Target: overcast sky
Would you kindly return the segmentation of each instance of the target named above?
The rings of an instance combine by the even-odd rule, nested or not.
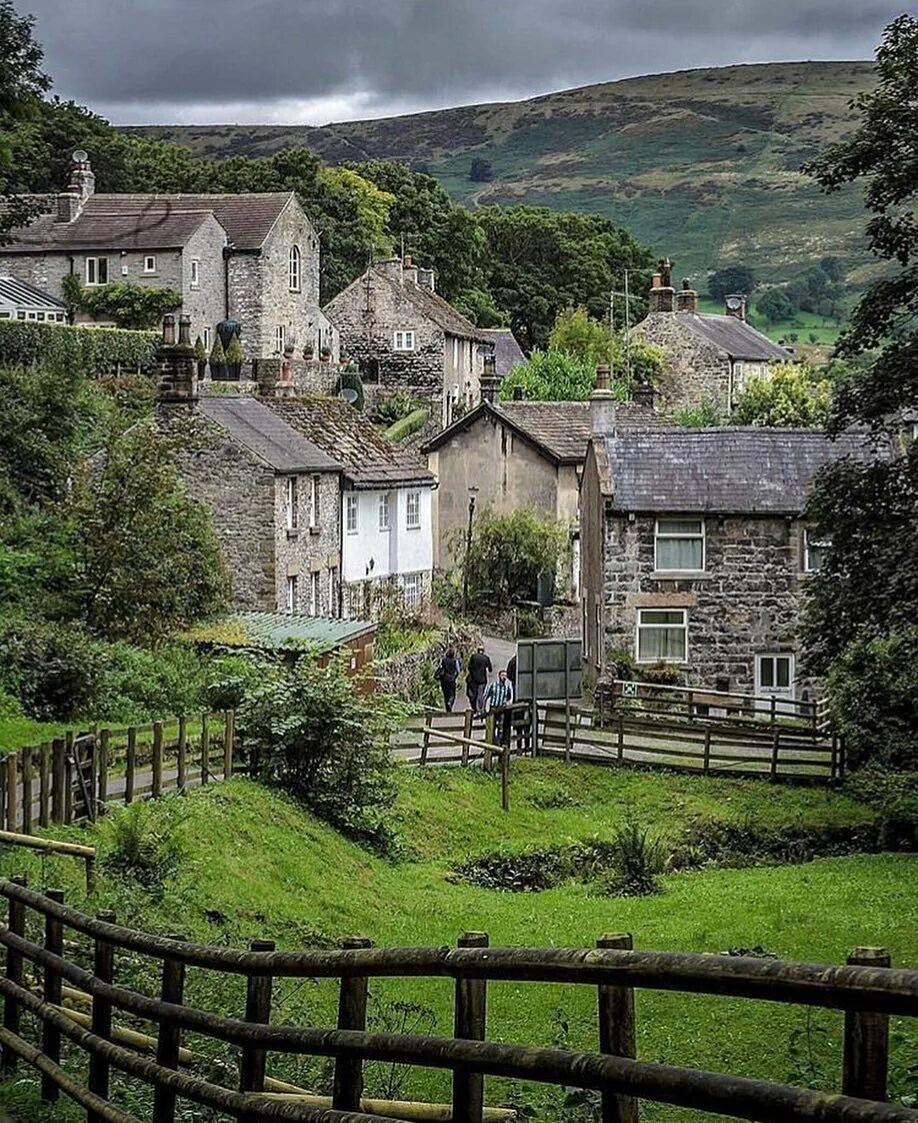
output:
[[[911,4],[884,0],[387,0],[13,0],[18,10],[32,10],[57,94],[84,103],[118,123],[323,123],[485,101],[512,99],[600,81],[677,69],[762,61],[870,58],[883,26]]]

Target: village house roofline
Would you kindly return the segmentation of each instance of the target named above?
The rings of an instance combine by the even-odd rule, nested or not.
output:
[[[684,325],[717,347],[732,359],[742,361],[790,361],[793,354],[774,342],[747,322],[734,316],[678,311],[674,313],[655,313],[674,318],[676,323]]]
[[[295,196],[292,191],[244,194],[137,194],[95,193],[86,199],[78,216],[69,222],[58,221],[56,213],[41,213],[28,225],[13,232],[11,242],[0,248],[0,253],[63,252],[98,249],[181,249],[211,214],[223,228],[235,252],[258,252]],[[55,206],[55,197],[41,197],[48,207]]]
[[[225,430],[232,439],[247,449],[277,473],[284,474],[339,472],[342,466],[324,451],[263,404],[248,395],[200,398],[199,407],[202,414]]]
[[[525,362],[525,355],[510,327],[504,328],[478,329],[493,346],[495,359],[495,372],[500,379],[507,374],[517,365]]]
[[[364,414],[341,398],[303,398],[266,400],[266,406],[288,425],[317,445],[340,463],[346,481],[353,490],[373,490],[407,487],[432,488],[436,482],[435,477],[414,453],[391,442],[371,424]]]
[[[579,464],[584,461],[591,433],[589,403],[585,401],[524,401],[492,402],[484,401],[423,445],[421,451],[426,454],[438,450],[456,435],[484,416],[493,416],[509,427],[517,435],[557,465]],[[617,414],[618,421],[623,427],[656,428],[668,423],[646,407],[630,403],[620,403]]]
[[[15,305],[26,305],[44,308],[53,307],[63,312],[67,311],[67,304],[62,300],[26,282],[10,276],[0,274],[0,303],[7,303]]]
[[[847,455],[864,462],[884,454],[865,433],[846,432],[832,442],[818,430],[753,427],[727,427],[693,430],[679,428],[603,435],[594,438],[594,449],[605,454],[597,457],[602,491],[617,512],[649,514],[745,515],[801,515],[813,477],[824,466]]]

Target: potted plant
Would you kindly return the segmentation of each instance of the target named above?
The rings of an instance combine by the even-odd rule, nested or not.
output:
[[[325,344],[321,349],[320,355],[323,362],[328,362],[331,358],[331,348]]]
[[[215,381],[223,381],[226,377],[226,355],[219,334],[217,334],[209,356],[209,362],[211,379]]]
[[[233,335],[225,354],[227,370],[227,379],[235,381],[239,381],[241,377],[241,371],[244,360],[244,353],[237,335]]]
[[[199,380],[203,380],[205,376],[205,372],[207,361],[207,354],[201,337],[200,335],[195,338],[194,350],[197,369],[197,373]]]
[[[312,361],[314,358],[315,350],[313,342],[307,342],[303,348],[303,359],[306,361]]]

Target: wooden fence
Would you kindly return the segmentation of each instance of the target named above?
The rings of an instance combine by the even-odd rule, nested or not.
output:
[[[129,803],[147,796],[154,798],[173,788],[180,790],[232,774],[235,742],[233,711],[175,718],[144,725],[77,733],[73,731],[51,741],[11,752],[0,760],[0,827],[30,835],[35,827],[95,820],[107,802]]]
[[[491,948],[484,933],[467,933],[456,948],[374,948],[369,940],[351,939],[338,951],[277,952],[271,941],[253,941],[248,951],[191,944],[178,937],[153,936],[119,926],[110,912],[94,919],[66,906],[61,891],[34,892],[20,879],[0,882],[0,893],[8,901],[8,923],[0,938],[6,950],[6,970],[0,986],[4,1001],[1,1060],[9,1072],[21,1058],[40,1071],[43,1100],[53,1103],[62,1092],[82,1106],[93,1123],[138,1123],[110,1098],[112,1069],[152,1088],[154,1123],[173,1123],[179,1099],[249,1122],[275,1119],[351,1123],[377,1121],[363,1095],[363,1063],[379,1061],[452,1071],[451,1108],[414,1104],[410,1114],[389,1103],[381,1114],[390,1118],[436,1118],[475,1123],[495,1116],[483,1108],[488,1075],[599,1091],[603,1123],[636,1123],[640,1099],[767,1123],[802,1123],[813,1120],[870,1123],[918,1123],[918,1111],[886,1103],[890,1015],[918,1017],[918,971],[892,969],[883,949],[858,949],[844,966],[785,963],[754,958],[634,951],[630,935],[604,936],[593,949]],[[640,988],[799,1004],[845,1011],[842,1094],[637,1059],[635,991]],[[589,986],[596,991],[597,1052],[588,1052],[486,1041],[489,986],[505,981]],[[454,1037],[367,1032],[368,981],[392,976],[442,978],[453,985]],[[340,979],[337,1027],[271,1024],[274,982],[284,978]],[[185,975],[190,968],[239,975],[247,981],[244,1008],[231,1017],[185,1004]],[[315,1096],[271,1078],[271,1055],[304,1055],[335,1058],[331,1108],[320,1107]],[[214,1066],[198,1068],[182,1037],[188,1033],[223,1042],[238,1052],[238,1082],[231,1088],[214,1082]],[[158,1000],[117,982],[118,957],[139,955],[160,978]],[[62,1006],[65,995],[83,996],[91,1012],[79,1018]],[[123,1026],[125,1018],[154,1027],[156,1039]],[[30,1039],[22,1014],[38,1030]],[[526,1025],[525,1007],[517,1024]]]

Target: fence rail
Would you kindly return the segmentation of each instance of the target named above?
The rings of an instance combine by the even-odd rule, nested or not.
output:
[[[234,713],[219,713],[207,713],[115,729],[104,728],[87,732],[71,731],[51,741],[10,752],[0,760],[0,828],[30,836],[36,826],[67,825],[84,820],[95,820],[108,802],[130,803],[146,796],[156,797],[171,789],[181,790],[232,774],[235,748]]]
[[[6,950],[6,972],[0,983],[5,1011],[0,1043],[7,1072],[22,1058],[42,1072],[42,1098],[51,1103],[63,1092],[86,1109],[89,1121],[138,1123],[109,1099],[112,1068],[152,1088],[154,1123],[174,1123],[178,1099],[205,1105],[236,1119],[320,1120],[324,1123],[373,1123],[381,1117],[363,1112],[363,1062],[383,1061],[452,1071],[451,1119],[459,1123],[483,1123],[487,1075],[599,1090],[603,1123],[637,1123],[639,1098],[767,1123],[817,1120],[874,1123],[918,1123],[918,1111],[885,1103],[889,1015],[918,1017],[918,971],[892,969],[882,949],[858,949],[844,966],[787,963],[750,958],[634,951],[630,935],[603,936],[595,949],[490,948],[485,933],[467,933],[456,948],[374,948],[368,940],[351,939],[341,951],[276,952],[271,942],[254,941],[248,951],[192,944],[178,938],[157,937],[117,925],[111,913],[95,919],[66,906],[60,891],[35,892],[18,879],[0,882],[0,894],[8,901],[8,924],[0,939]],[[635,989],[691,992],[845,1010],[842,1095],[762,1080],[637,1060],[635,1027]],[[596,988],[598,1051],[592,1053],[485,1040],[489,985],[509,980],[544,984],[573,983]],[[369,979],[383,977],[437,977],[453,981],[455,1034],[447,1038],[366,1031]],[[339,978],[338,1026],[321,1027],[271,1023],[274,981],[289,977]],[[265,1092],[279,1084],[267,1074],[274,1053],[335,1058],[331,1108],[320,1107],[306,1092]],[[244,1015],[233,1018],[186,1004],[183,978],[190,967],[240,975],[247,981]],[[194,1063],[181,1041],[186,1031],[222,1042],[239,1050],[239,1088],[229,1088],[181,1067]],[[161,974],[160,999],[117,983],[117,954],[128,951],[148,958]],[[116,1013],[152,1022],[157,1028],[155,1060],[128,1047],[124,1030],[113,1023]],[[89,997],[89,1028],[60,1007],[64,983]],[[64,1042],[89,1056],[89,1076],[84,1082],[63,1052]],[[411,1104],[405,1118],[444,1118],[442,1105]],[[40,1044],[23,1035],[22,1012],[32,1014],[40,1030]],[[387,1104],[385,1116],[399,1118],[397,1105]],[[37,925],[44,936],[28,938]]]

